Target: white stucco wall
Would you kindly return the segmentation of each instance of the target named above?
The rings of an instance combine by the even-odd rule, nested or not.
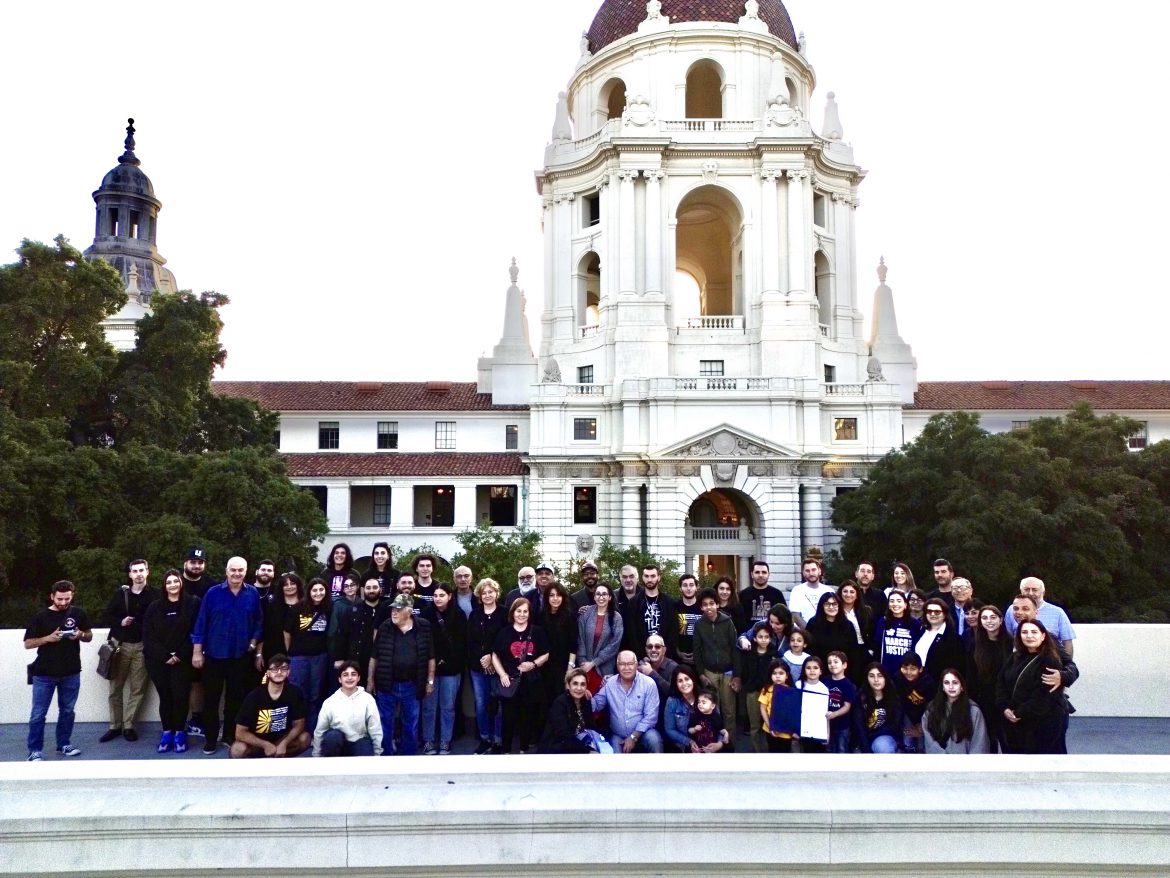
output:
[[[1069,694],[1079,716],[1170,717],[1170,689],[1165,684],[1166,659],[1170,656],[1170,625],[1077,625],[1076,629],[1075,658],[1082,675]],[[24,684],[24,670],[35,654],[23,649],[23,630],[0,630],[0,667],[11,669],[7,685],[0,687],[0,723],[27,723],[31,702],[31,688]],[[105,638],[106,630],[96,629],[93,642],[82,645],[83,675],[81,693],[76,710],[78,722],[103,722],[107,720],[107,683],[96,675],[97,647]],[[140,717],[147,721],[157,721],[157,698],[152,687],[148,687],[148,696]],[[49,722],[54,721],[55,707],[50,711]]]

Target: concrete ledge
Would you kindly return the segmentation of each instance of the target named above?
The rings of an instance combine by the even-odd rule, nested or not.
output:
[[[810,875],[1166,875],[1170,861],[1170,757],[947,757],[771,755],[697,758],[686,754],[648,757],[447,757],[439,768],[429,757],[234,763],[62,762],[0,766],[0,874],[27,875],[268,875],[517,875],[764,875],[787,863]]]

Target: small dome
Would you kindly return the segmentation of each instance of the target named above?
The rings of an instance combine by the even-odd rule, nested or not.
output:
[[[639,24],[646,18],[646,0],[604,0],[587,32],[590,52],[596,53],[611,43],[636,32]],[[744,0],[662,0],[661,12],[673,23],[703,21],[729,23],[737,23],[745,10]],[[797,38],[790,18],[781,0],[759,0],[759,16],[773,35],[793,48],[797,48]]]
[[[127,163],[118,165],[107,173],[103,179],[99,191],[112,191],[132,194],[154,198],[154,192],[152,183],[145,173],[135,165]]]

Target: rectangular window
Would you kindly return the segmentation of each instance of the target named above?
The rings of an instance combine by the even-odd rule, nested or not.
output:
[[[129,237],[134,238],[139,238],[139,213],[136,211],[130,211]]]
[[[573,488],[574,498],[574,524],[597,524],[597,488],[590,486],[579,486]]]
[[[518,450],[518,425],[510,424],[505,426],[505,446],[506,450]]]
[[[319,423],[318,449],[323,450],[335,450],[339,448],[339,422],[335,421],[324,421]]]
[[[824,370],[824,382],[828,384],[836,383],[836,370],[835,366],[826,364],[823,368]]]
[[[1148,422],[1141,422],[1141,429],[1127,438],[1127,445],[1130,450],[1140,450],[1147,447],[1148,439]]]
[[[699,372],[700,376],[713,377],[720,377],[724,376],[724,360],[700,360],[700,368]]]
[[[454,486],[441,486],[432,488],[430,525],[436,527],[451,527],[454,523]]]
[[[377,450],[394,450],[398,448],[398,423],[390,421],[379,421],[377,424]]]
[[[574,418],[574,441],[592,441],[597,439],[597,422],[596,418]]]
[[[324,486],[305,486],[302,488],[312,494],[318,505],[322,513],[328,515],[328,489]]]
[[[585,196],[582,198],[582,220],[583,226],[588,227],[599,224],[600,220],[600,194],[596,192]]]
[[[834,421],[834,438],[838,441],[850,441],[858,439],[858,425],[857,418],[836,418]]]
[[[817,193],[814,196],[814,224],[819,227],[823,228],[827,228],[827,199],[825,195]]]
[[[435,450],[454,450],[456,447],[456,421],[435,421]]]
[[[281,432],[279,428],[274,431],[272,439],[272,443],[278,451],[280,448],[281,436]]]
[[[578,384],[592,384],[594,381],[594,367],[590,365],[578,367]]]
[[[516,488],[512,486],[490,486],[489,493],[488,515],[490,523],[493,527],[512,527],[516,525]]]
[[[1013,431],[1026,430],[1031,422],[1028,420],[1013,420],[1011,423],[1011,430]]]
[[[373,491],[373,524],[385,526],[391,523],[391,487],[375,487]]]

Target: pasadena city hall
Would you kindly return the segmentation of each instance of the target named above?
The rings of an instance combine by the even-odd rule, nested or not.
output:
[[[810,125],[816,78],[803,44],[780,0],[604,0],[583,38],[567,90],[560,94],[536,190],[543,206],[544,267],[527,298],[513,263],[502,303],[502,334],[472,382],[216,382],[217,392],[250,398],[280,412],[279,446],[294,481],[314,491],[329,520],[327,543],[346,540],[360,557],[379,539],[406,549],[427,542],[448,556],[457,550],[455,534],[485,521],[502,528],[525,526],[541,533],[545,555],[560,565],[591,556],[603,536],[679,562],[688,570],[729,573],[744,583],[753,558],[770,561],[780,583],[796,583],[803,552],[839,543],[829,521],[833,497],[858,485],[873,462],[918,434],[931,414],[958,409],[980,411],[985,428],[1004,431],[1086,400],[1144,423],[1131,448],[1170,435],[1168,382],[919,382],[912,347],[900,336],[886,266],[856,266],[855,233],[863,172],[846,140],[832,91],[823,95],[823,130]],[[135,321],[149,310],[151,293],[177,289],[156,244],[159,202],[138,161],[131,126],[125,153],[94,194],[98,219],[90,257],[103,257],[121,270],[131,296],[128,306],[108,321],[108,335],[117,346],[133,346]],[[526,309],[539,306],[540,345],[529,339]]]

